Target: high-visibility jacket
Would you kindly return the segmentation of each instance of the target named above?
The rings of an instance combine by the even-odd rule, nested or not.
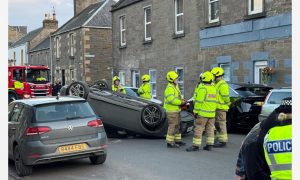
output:
[[[146,82],[144,83],[139,87],[138,92],[140,96],[140,97],[150,100],[152,97],[151,91],[151,87],[149,82]]]
[[[197,91],[198,87],[203,83],[199,82],[195,88],[193,98],[194,102],[195,100],[197,95]]]
[[[170,83],[169,82],[164,92],[164,104],[163,106],[167,113],[168,112],[179,112],[181,111],[180,106],[182,102],[181,95],[181,93],[177,84],[176,87],[174,84]]]
[[[14,81],[14,88],[17,89],[23,89],[24,88],[24,84],[22,82],[18,81]]]
[[[221,79],[221,80],[217,82],[215,86],[216,90],[217,98],[217,110],[223,110],[227,111],[229,109],[230,101],[229,91],[229,87],[225,80]]]
[[[123,92],[121,93],[126,94],[126,92],[125,88],[120,85],[119,84],[116,88],[115,85],[112,85],[112,91],[119,92]]]
[[[46,81],[46,78],[42,77],[39,77],[35,79],[38,81]]]
[[[194,101],[194,109],[193,111],[194,113],[203,117],[210,118],[214,118],[217,104],[216,106],[216,90],[214,86],[212,85],[202,84],[201,83],[197,89],[196,98]]]
[[[271,172],[271,178],[274,179],[292,179],[292,125],[285,125],[283,126],[276,126],[270,129],[264,140],[264,151],[266,160]]]

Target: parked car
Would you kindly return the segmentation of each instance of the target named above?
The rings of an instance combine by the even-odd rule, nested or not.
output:
[[[280,106],[280,105],[283,99],[287,97],[291,97],[292,95],[292,89],[289,87],[286,88],[274,89],[271,90],[266,98],[262,107],[261,114],[260,112],[259,119],[260,123],[262,120],[267,118],[273,110]]]
[[[237,129],[251,129],[254,125],[258,123],[258,115],[260,114],[262,105],[266,96],[272,88],[268,86],[257,84],[235,83],[228,82],[229,88],[230,98],[231,104],[229,109],[227,113],[227,127],[228,131],[233,131]],[[193,103],[191,98],[189,101],[191,105],[188,109],[189,109],[190,113],[193,109]]]
[[[94,112],[86,100],[78,97],[61,97],[57,99],[54,97],[49,98],[40,98],[17,100],[9,104],[8,117],[9,158],[14,160],[16,171],[19,176],[26,176],[31,174],[33,165],[42,164],[80,158],[89,158],[92,164],[100,164],[105,163],[107,151],[107,137],[101,120]]]
[[[90,88],[85,82],[74,82],[67,87],[63,87],[61,91],[61,95],[79,96],[85,98],[90,104],[97,114],[103,117],[103,122],[108,131],[120,131],[154,137],[165,137],[168,127],[165,110],[163,109],[162,105],[135,96],[111,91],[110,86],[104,81],[95,82]],[[194,116],[190,113],[186,111],[181,111],[181,117],[182,121],[181,128],[182,133],[185,134],[193,130],[194,120]]]

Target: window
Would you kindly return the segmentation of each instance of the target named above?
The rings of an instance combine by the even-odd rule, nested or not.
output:
[[[23,67],[24,63],[24,51],[25,50],[21,49],[21,64]]]
[[[270,104],[281,104],[281,103],[283,99],[288,97],[292,97],[292,93],[290,92],[272,92],[271,96],[269,97],[268,102]]]
[[[70,69],[70,81],[72,82],[76,81],[74,79],[74,69]]]
[[[54,38],[56,39],[55,43],[56,53],[56,58],[60,58],[60,49],[59,42],[60,38],[58,37]]]
[[[72,32],[69,36],[70,42],[69,41],[70,45],[70,56],[74,57],[72,56],[74,56],[75,48],[75,38],[73,33]]]
[[[223,68],[224,72],[223,80],[224,79],[226,81],[230,81],[230,75],[231,77],[230,68],[231,70],[230,65],[229,63],[225,63],[223,64],[218,65],[222,68]]]
[[[126,31],[125,20],[125,16],[121,16],[120,19],[120,42],[121,46],[125,46],[126,44]]]
[[[157,96],[156,89],[156,82],[157,74],[157,70],[153,69],[151,69],[150,71],[149,69],[150,80],[150,84],[152,96],[155,97]]]
[[[139,71],[135,70],[133,70],[131,71],[132,77],[132,87],[134,87],[138,88],[140,86],[140,82],[139,84],[140,80],[139,82],[140,76]]]
[[[175,70],[177,73],[179,77],[178,78],[178,85],[181,92],[182,97],[184,93],[184,71],[183,67],[176,67]]]
[[[20,104],[16,104],[12,112],[12,114],[9,120],[11,123],[11,121],[14,122],[19,122],[19,117],[24,106]]]
[[[123,85],[125,85],[125,71],[121,71],[123,70],[119,71],[120,84]]]
[[[218,22],[219,20],[219,0],[209,0],[209,23],[211,23]]]
[[[263,12],[263,0],[248,0],[248,13],[249,15],[254,14],[260,13]]]
[[[263,68],[267,67],[267,63],[268,65],[267,61],[256,61],[254,64],[254,83],[259,84],[263,83],[262,76],[263,78],[262,73]]]
[[[175,34],[182,34],[184,33],[183,20],[183,14],[184,16],[183,9],[183,0],[175,0]]]
[[[151,7],[146,7],[144,10],[144,17],[145,15],[144,19],[145,23],[144,21],[145,25],[145,41],[150,41],[151,39]]]

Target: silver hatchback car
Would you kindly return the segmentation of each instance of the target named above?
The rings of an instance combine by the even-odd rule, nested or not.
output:
[[[260,122],[265,119],[278,107],[279,107],[282,101],[282,99],[289,97],[292,97],[292,89],[288,87],[284,88],[276,89],[273,89],[271,90],[266,98],[262,107],[261,113],[259,116],[259,122]]]
[[[16,171],[19,176],[24,176],[32,174],[32,165],[42,164],[59,161],[81,158],[85,158],[89,157],[92,164],[100,164],[105,163],[107,151],[107,137],[101,120],[94,112],[88,103],[84,99],[76,97],[63,97],[57,98],[54,97],[50,98],[44,98],[17,100],[9,104],[8,116],[9,150],[9,158],[14,160]]]

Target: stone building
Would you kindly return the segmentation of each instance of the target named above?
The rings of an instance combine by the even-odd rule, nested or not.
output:
[[[43,26],[30,32],[14,43],[9,47],[8,54],[9,60],[13,60],[15,65],[24,65],[29,64],[29,59],[30,57],[28,56],[29,52],[44,40],[48,37],[49,37],[50,33],[56,31],[58,27],[58,21],[56,20],[55,13],[51,16],[45,13],[45,18],[43,21]],[[35,62],[32,63],[35,64]]]
[[[8,25],[8,46],[9,46],[21,38],[25,35],[27,34],[27,26],[12,26]]]
[[[50,36],[49,36],[40,43],[29,51],[29,64],[39,65],[43,65],[46,66],[51,67],[50,47]]]
[[[111,79],[112,63],[112,43],[111,36],[112,32],[111,27],[111,16],[110,9],[114,1],[110,0],[103,1],[91,0],[88,1],[84,0],[74,0],[74,17],[72,18],[55,32],[51,36],[52,69],[53,78],[62,82],[62,84],[69,84],[73,81],[84,81],[90,84],[101,79]]]
[[[163,100],[163,92],[167,83],[165,79],[166,73],[170,70],[175,70],[180,74],[179,83],[182,92],[188,100],[192,95],[200,73],[210,69],[215,66],[222,66],[225,71],[225,80],[233,82],[258,83],[266,83],[274,87],[291,86],[291,0],[284,1],[278,0],[271,1],[261,0],[228,1],[212,0],[199,1],[195,0],[172,0],[168,1],[150,0],[121,0],[112,7],[113,31],[113,53],[114,73],[119,75],[123,84],[130,86],[138,86],[138,80],[144,73],[150,73],[151,79],[152,94]],[[270,82],[262,82],[262,71],[263,67],[271,67],[275,69]]]

